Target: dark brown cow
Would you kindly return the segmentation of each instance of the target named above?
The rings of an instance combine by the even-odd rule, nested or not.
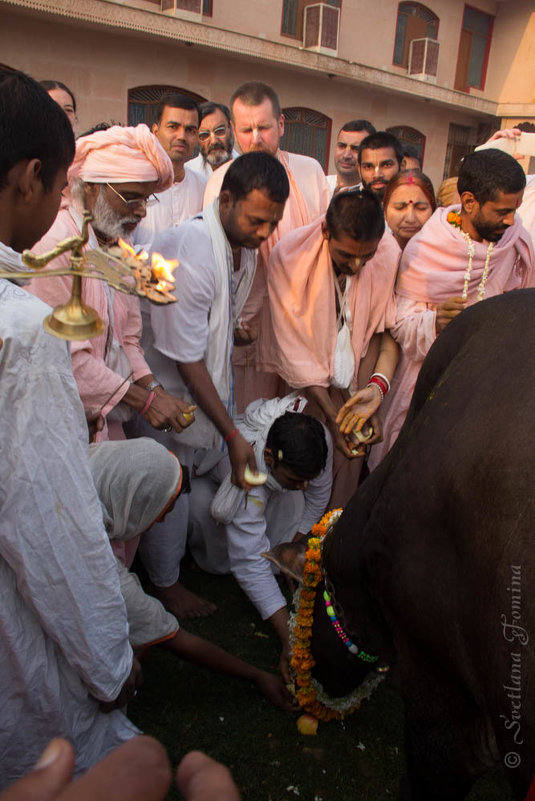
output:
[[[392,664],[405,704],[407,775],[400,797],[414,801],[456,801],[465,797],[478,774],[501,762],[518,798],[524,798],[535,770],[535,380],[535,290],[524,290],[484,301],[465,311],[441,334],[424,363],[405,425],[393,450],[378,469],[359,487],[324,546],[324,566],[353,643]],[[344,694],[359,683],[371,667],[351,657],[329,623],[318,596],[313,631],[315,675],[332,695]]]

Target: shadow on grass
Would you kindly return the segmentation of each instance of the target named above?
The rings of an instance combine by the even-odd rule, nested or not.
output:
[[[354,715],[340,722],[320,723],[317,736],[301,736],[296,729],[296,717],[273,707],[259,694],[254,686],[183,663],[167,652],[154,649],[143,662],[144,685],[139,695],[129,707],[129,715],[139,728],[160,740],[168,751],[174,766],[188,750],[200,749],[229,767],[242,792],[244,801],[373,801],[396,799],[398,782],[403,770],[403,711],[399,693],[388,678]],[[276,672],[279,653],[278,642],[270,627],[264,625],[231,576],[219,577],[183,571],[186,586],[216,603],[220,610],[210,617],[185,622],[184,628],[267,670]],[[500,775],[479,782],[468,798],[472,801],[506,801],[513,797]],[[173,788],[167,798],[176,800],[182,796]]]

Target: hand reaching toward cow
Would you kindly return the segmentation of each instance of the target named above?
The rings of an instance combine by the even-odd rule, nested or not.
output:
[[[437,334],[440,334],[448,324],[466,308],[466,302],[460,297],[453,297],[438,306],[436,310],[436,330]]]
[[[365,424],[378,410],[382,401],[380,391],[376,385],[369,385],[357,392],[341,407],[337,414],[336,421],[342,434],[347,436],[355,429],[360,432]],[[379,441],[376,436],[376,431],[374,426],[374,436],[369,440],[369,444]]]

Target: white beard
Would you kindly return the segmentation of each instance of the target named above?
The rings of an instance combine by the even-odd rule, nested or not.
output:
[[[103,194],[101,189],[96,201],[93,211],[93,220],[92,227],[110,241],[116,241],[119,237],[124,238],[130,236],[130,232],[123,227],[127,224],[137,224],[140,220],[136,217],[126,217],[122,216],[111,207]]]

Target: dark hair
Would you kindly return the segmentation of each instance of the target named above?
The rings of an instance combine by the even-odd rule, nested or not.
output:
[[[186,110],[196,111],[198,116],[198,122],[200,122],[200,115],[199,104],[192,98],[186,95],[174,92],[168,92],[161,96],[155,110],[157,124],[160,124],[164,111],[165,107],[178,108]]]
[[[19,71],[0,69],[0,188],[7,186],[7,174],[18,163],[26,159],[38,159],[42,162],[40,176],[45,191],[50,191],[60,168],[69,166],[74,156],[75,148],[73,131],[67,116],[61,108],[34,79]]]
[[[356,132],[365,131],[369,134],[373,134],[376,133],[376,129],[371,122],[364,119],[360,119],[356,120],[352,120],[344,124],[341,128],[339,132],[340,134],[342,131],[351,132]]]
[[[218,110],[222,112],[225,116],[230,125],[231,116],[229,108],[226,105],[210,101],[207,101],[199,105],[199,124],[201,124],[202,120],[206,117]]]
[[[367,189],[354,189],[340,192],[333,197],[327,210],[325,221],[330,234],[336,237],[343,233],[357,241],[362,242],[379,239],[383,236],[385,229],[385,223],[383,209],[380,201],[375,193]]]
[[[231,114],[233,115],[233,105],[237,99],[249,106],[255,106],[260,105],[266,98],[271,101],[274,116],[277,118],[281,116],[281,108],[279,99],[277,94],[271,86],[262,82],[252,81],[243,84],[235,90],[230,101]]]
[[[402,144],[402,149],[403,157],[406,157],[416,159],[421,162],[420,154],[418,150],[414,145],[408,144]]]
[[[406,185],[414,185],[419,187],[425,194],[432,208],[433,212],[436,210],[436,202],[433,185],[429,177],[419,170],[413,169],[401,171],[387,186],[383,198],[383,207],[386,213],[388,204],[393,193],[398,187]]]
[[[314,478],[325,468],[328,451],[323,425],[315,418],[301,413],[287,412],[275,420],[269,430],[266,443],[266,447],[272,451],[275,466],[282,465],[292,470],[296,476],[304,480],[308,480]]]
[[[526,185],[526,179],[524,171],[517,161],[510,155],[495,148],[490,148],[468,154],[462,162],[458,180],[458,194],[468,191],[473,194],[477,202],[481,205],[494,198],[497,192],[514,193],[522,191]]]
[[[266,191],[272,202],[283,203],[288,199],[290,189],[288,177],[286,171],[280,162],[274,156],[262,151],[256,151],[245,154],[234,160],[224,176],[221,191],[228,190],[236,202],[246,197],[254,189]]]
[[[362,153],[364,149],[370,149],[375,150],[383,148],[390,148],[394,150],[397,161],[400,167],[403,156],[403,149],[401,143],[398,138],[391,133],[386,131],[378,131],[369,135],[360,143],[358,159],[360,165],[362,160]]]
[[[82,138],[86,136],[89,136],[97,132],[107,130],[114,125],[119,125],[119,123],[110,122],[110,123],[103,121],[98,123],[97,123],[89,129],[78,136],[78,139]]]
[[[68,93],[72,100],[73,109],[76,114],[76,102],[75,97],[72,91],[63,83],[59,81],[45,79],[45,80],[40,81],[40,85],[48,92],[51,90],[58,89],[62,90]]]

